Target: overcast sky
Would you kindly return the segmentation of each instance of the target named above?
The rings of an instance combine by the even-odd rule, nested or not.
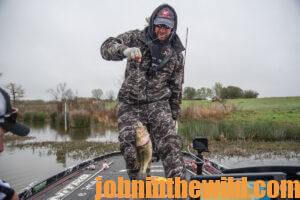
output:
[[[134,29],[143,29],[145,24],[145,17],[150,16],[153,10],[162,3],[168,3],[176,9],[179,18],[178,27],[178,33],[184,44],[186,28],[189,28],[188,44],[185,71],[185,86],[192,86],[196,88],[213,86],[215,82],[220,82],[225,86],[231,85],[238,86],[243,89],[252,89],[260,92],[260,97],[281,96],[300,96],[300,0],[200,0],[178,1],[140,0],[15,0],[0,0],[0,71],[3,75],[0,79],[0,85],[3,86],[9,82],[14,82],[23,86],[26,91],[26,99],[50,99],[50,95],[45,91],[50,88],[55,88],[58,83],[66,82],[69,88],[77,92],[79,96],[91,96],[91,89],[100,88],[105,92],[112,89],[117,93],[125,68],[125,60],[120,62],[106,61],[102,59],[99,53],[99,47],[106,38]]]

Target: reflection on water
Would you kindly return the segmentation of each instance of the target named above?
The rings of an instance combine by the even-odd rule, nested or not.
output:
[[[65,152],[59,149],[54,150],[47,147],[41,147],[39,148],[35,147],[22,149],[13,147],[6,144],[5,151],[0,154],[0,178],[6,180],[18,191],[19,191],[34,181],[39,181],[49,177],[59,172],[68,167],[83,161],[79,159],[75,160]],[[118,134],[116,130],[109,130],[102,127],[94,127],[87,129],[69,129],[66,133],[63,128],[57,128],[42,124],[30,124],[31,131],[29,136],[33,139],[17,142],[20,143],[43,142],[51,141],[52,142],[79,141],[108,142],[118,142]]]
[[[8,146],[6,150],[0,156],[0,173],[1,179],[7,180],[18,192],[29,184],[35,181],[39,181],[51,176],[61,171],[67,167],[71,166],[80,162],[80,161],[73,160],[67,157],[65,159],[64,164],[63,164],[57,160],[57,156],[55,155],[48,154],[48,150],[40,148],[38,149],[24,149],[16,151],[12,151]]]
[[[103,128],[103,127],[81,128],[74,128],[67,130],[67,132],[64,131],[64,128],[61,128],[53,127],[49,125],[31,125],[31,131],[29,136],[34,137],[33,139],[25,141],[28,142],[34,142],[55,141],[59,142],[63,141],[84,140],[88,141],[103,142],[107,142],[109,141],[114,142],[118,142],[118,134],[117,130],[112,130]]]
[[[270,153],[263,153],[249,156],[249,157],[234,156],[230,157],[225,157],[215,156],[211,159],[223,165],[227,168],[252,167],[250,166],[264,166],[273,165],[271,166],[278,165],[287,165],[292,166],[290,165],[295,165],[299,166],[300,164],[300,158],[299,160],[300,155],[298,155],[290,151],[290,155],[281,156],[279,155],[274,155]]]

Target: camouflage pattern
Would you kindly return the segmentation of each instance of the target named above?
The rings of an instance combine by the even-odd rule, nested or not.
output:
[[[175,122],[172,117],[170,105],[168,101],[160,101],[152,103],[139,105],[130,105],[122,102],[118,104],[118,112],[117,110],[119,134],[120,148],[126,162],[129,177],[132,179],[136,179],[140,167],[137,160],[136,139],[135,141],[136,128],[138,121],[142,122],[147,128],[150,133],[152,142],[155,146],[156,151],[162,161],[164,168],[166,177],[178,177],[185,178],[185,171],[186,171],[181,151],[182,144],[180,138],[177,134],[175,128]]]
[[[142,55],[141,62],[131,60],[127,60],[124,80],[119,92],[118,97],[119,102],[118,109],[118,121],[120,148],[126,161],[129,176],[134,180],[139,169],[139,165],[137,158],[135,130],[138,121],[142,122],[148,129],[152,139],[152,143],[163,163],[166,177],[185,177],[185,167],[181,152],[181,141],[175,130],[175,123],[180,113],[180,108],[182,93],[182,87],[184,74],[183,57],[182,52],[184,48],[179,38],[176,33],[177,25],[177,16],[175,10],[167,4],[164,4],[155,9],[150,18],[149,25],[143,30],[134,30],[123,33],[116,37],[110,37],[103,43],[100,50],[102,57],[106,60],[120,61],[126,58],[123,54],[123,51],[128,48],[137,47],[140,49]],[[155,41],[154,28],[153,22],[157,13],[164,7],[168,7],[175,13],[175,24],[169,39],[163,44]],[[158,46],[159,52],[157,57],[156,50]]]
[[[126,57],[122,54],[124,50],[129,47],[136,47],[140,48],[142,55],[142,59],[141,63],[131,60],[127,61],[125,73],[125,78],[118,95],[119,101],[129,104],[146,103],[169,100],[171,106],[173,119],[177,119],[180,113],[181,96],[183,79],[183,56],[181,52],[179,53],[171,47],[166,49],[164,53],[166,56],[170,56],[169,60],[162,69],[157,72],[156,75],[150,78],[147,76],[147,72],[151,64],[151,56],[150,51],[147,45],[145,33],[144,31],[134,30],[122,34],[115,38],[110,37],[101,45],[101,54],[104,59],[109,60],[122,60]]]

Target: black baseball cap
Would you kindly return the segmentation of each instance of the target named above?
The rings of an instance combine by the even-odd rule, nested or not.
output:
[[[10,97],[9,95],[4,89],[0,88],[0,127],[1,127],[5,130],[10,132],[16,135],[23,136],[25,136],[29,134],[30,130],[28,127],[16,121],[17,117],[17,110],[13,109],[11,106]]]
[[[168,7],[165,7],[161,9],[157,14],[156,18],[155,18],[153,23],[156,25],[163,25],[161,24],[168,26],[166,27],[173,28],[174,26],[175,16],[173,11]]]

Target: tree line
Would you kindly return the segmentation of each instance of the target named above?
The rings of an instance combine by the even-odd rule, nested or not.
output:
[[[257,98],[259,94],[257,91],[251,90],[243,90],[236,86],[230,86],[224,87],[220,82],[216,82],[212,88],[202,87],[198,89],[191,87],[185,87],[183,91],[183,99],[191,100],[195,100],[216,99],[220,100],[223,99],[250,98]],[[49,89],[45,91],[52,96],[53,100],[63,102],[70,100],[74,100],[78,95],[72,89],[68,88],[66,83],[60,83],[53,89]],[[21,85],[16,83],[10,82],[4,86],[10,95],[13,102],[19,100],[25,96],[25,90]],[[103,90],[99,88],[91,90],[91,97],[97,100],[105,99],[111,100],[115,100],[115,95],[113,90],[106,91],[106,98],[104,96]],[[0,73],[0,77],[4,74]]]
[[[198,89],[193,87],[185,87],[183,91],[183,99],[190,100],[196,100],[217,99],[228,99],[247,98],[257,98],[259,94],[257,91],[253,90],[244,90],[239,87],[235,86],[226,86],[228,87],[223,86],[220,82],[216,82],[212,88],[202,87]]]
[[[47,89],[46,92],[51,96],[54,101],[63,102],[73,100],[77,98],[78,98],[77,92],[75,92],[70,87],[69,89],[66,83],[58,83],[55,88]],[[25,97],[25,90],[21,84],[18,84],[14,82],[11,82],[6,84],[2,87],[10,94],[11,99],[13,103],[16,103],[16,101],[20,100]],[[102,89],[98,88],[97,89],[93,89],[91,92],[91,98],[93,98],[97,100],[102,100],[100,99],[107,100],[114,100],[115,98],[115,94],[113,90],[108,90],[104,96],[104,94]],[[4,74],[0,72],[0,77]]]

